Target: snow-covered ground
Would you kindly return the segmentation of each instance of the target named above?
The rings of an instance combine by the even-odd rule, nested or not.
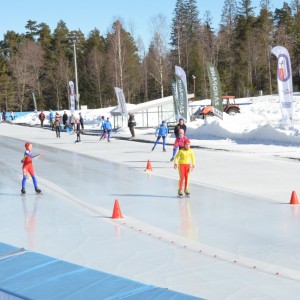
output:
[[[169,161],[174,137],[170,135],[166,154],[160,145],[151,153],[152,145],[146,142],[154,142],[154,129],[136,129],[137,141],[123,140],[130,137],[128,129],[124,128],[113,134],[111,143],[99,142],[98,136],[82,135],[83,144],[74,144],[75,136],[63,132],[61,139],[57,139],[54,132],[46,129],[0,124],[1,175],[0,180],[0,241],[129,278],[209,299],[299,299],[300,287],[299,243],[300,226],[298,206],[288,205],[292,191],[300,192],[299,152],[299,97],[294,97],[294,124],[292,128],[284,128],[281,124],[278,96],[265,96],[249,99],[254,103],[241,106],[241,114],[234,116],[225,116],[223,121],[213,117],[189,123],[187,134],[194,146],[197,163],[191,177],[192,199],[176,199],[178,173]],[[44,152],[45,156],[35,161],[38,179],[44,194],[42,199],[29,196],[20,204],[19,192],[21,179],[20,161],[26,140],[34,142],[34,152]],[[97,129],[97,118],[102,115],[109,116],[110,108],[103,110],[92,110],[82,111],[87,129]],[[124,219],[110,220],[114,198],[119,199]],[[33,124],[35,120],[33,114],[16,120]],[[150,175],[144,172],[148,158],[152,162],[153,171]],[[35,223],[27,223],[34,216]],[[33,187],[28,184],[29,193]]]

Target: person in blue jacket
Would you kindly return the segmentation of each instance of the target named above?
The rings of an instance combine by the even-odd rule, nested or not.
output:
[[[49,120],[50,126],[52,130],[53,132],[54,130],[54,122],[55,120],[53,111],[50,109],[49,110]]]
[[[103,123],[102,127],[103,125],[103,131],[107,133],[107,142],[110,142],[110,136],[112,128],[112,125],[110,121],[109,122],[109,118],[107,118],[107,120]]]
[[[153,151],[161,138],[162,138],[163,142],[163,151],[166,152],[166,147],[165,149],[166,143],[166,138],[168,134],[168,129],[166,125],[166,121],[162,121],[162,124],[156,129],[155,134],[155,135],[157,138],[152,149],[152,151]]]

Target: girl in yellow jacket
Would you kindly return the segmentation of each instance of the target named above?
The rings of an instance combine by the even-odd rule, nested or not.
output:
[[[185,183],[184,186],[184,192],[187,196],[191,195],[188,189],[189,185],[189,177],[190,171],[194,170],[195,164],[195,159],[194,152],[190,147],[190,141],[187,139],[184,144],[184,148],[179,151],[176,156],[174,160],[174,167],[176,170],[178,166],[179,176],[179,183],[178,196],[182,197],[183,195],[182,189],[183,187],[183,182]]]

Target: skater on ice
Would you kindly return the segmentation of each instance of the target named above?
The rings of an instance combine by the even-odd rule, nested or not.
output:
[[[179,135],[179,130],[182,129],[184,130],[184,135],[186,132],[187,128],[184,122],[184,119],[182,118],[180,118],[178,123],[175,127],[174,129],[174,133],[175,137],[178,137]]]
[[[178,137],[176,137],[173,148],[173,154],[171,160],[170,158],[171,163],[174,159],[178,151],[179,150],[184,148],[184,144],[187,139],[188,141],[188,139],[185,135],[185,133],[183,129],[181,129],[180,128]]]
[[[165,149],[166,143],[166,138],[168,134],[168,129],[166,125],[166,121],[162,121],[162,124],[156,129],[155,134],[155,135],[157,138],[152,149],[152,151],[153,151],[161,138],[162,138],[163,142],[163,151],[166,152],[166,147]]]
[[[186,196],[190,196],[189,187],[189,178],[190,172],[194,169],[195,165],[195,157],[194,152],[190,147],[190,141],[187,139],[184,144],[184,148],[180,150],[179,151],[174,160],[174,168],[176,169],[178,168],[179,173],[178,192],[178,196],[181,197],[183,196],[183,183],[184,185],[184,192]]]
[[[21,161],[22,164],[23,162],[22,170],[23,174],[22,185],[21,193],[26,195],[26,182],[28,177],[28,173],[31,176],[36,193],[40,194],[42,192],[41,191],[38,187],[38,185],[37,180],[35,176],[35,172],[32,164],[32,160],[40,156],[41,156],[45,155],[42,153],[35,155],[31,154],[32,148],[32,144],[26,141],[25,146],[26,151],[25,149],[24,157]]]

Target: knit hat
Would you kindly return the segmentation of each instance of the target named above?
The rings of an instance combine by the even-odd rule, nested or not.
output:
[[[25,149],[28,150],[30,144],[31,146],[31,143],[30,142],[26,142],[25,145]]]
[[[184,143],[185,144],[190,144],[190,140],[188,139],[186,139]]]

